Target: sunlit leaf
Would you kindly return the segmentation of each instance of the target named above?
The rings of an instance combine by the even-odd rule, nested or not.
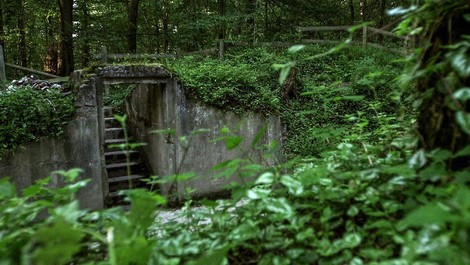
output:
[[[305,47],[305,45],[293,45],[295,46],[291,46],[288,50],[289,53],[296,53],[304,49]]]
[[[470,114],[466,112],[461,111],[457,111],[459,112],[456,112],[456,120],[460,127],[466,134],[470,135]]]
[[[466,48],[462,48],[452,52],[447,53],[447,58],[449,58],[451,62],[451,64],[454,69],[461,77],[468,78],[470,75],[470,57],[466,54],[467,50]]]
[[[416,169],[419,168],[423,167],[426,163],[427,161],[426,156],[424,150],[420,149],[422,150],[417,151],[409,160],[408,162],[409,166]]]
[[[418,9],[418,7],[414,5],[413,5],[408,8],[400,7],[394,8],[390,10],[387,11],[387,14],[390,16],[397,16],[407,14],[414,11]]]
[[[255,182],[255,184],[272,184],[274,181],[274,174],[270,172],[266,172],[264,173],[258,177],[258,178]]]
[[[464,101],[464,102],[470,99],[470,89],[469,87],[465,87],[458,90],[453,94],[456,99],[459,100]]]

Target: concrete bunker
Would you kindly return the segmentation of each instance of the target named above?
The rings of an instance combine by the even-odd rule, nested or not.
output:
[[[143,148],[144,158],[151,174],[160,177],[172,176],[183,173],[191,172],[198,177],[185,181],[176,180],[161,184],[160,191],[165,195],[177,195],[179,199],[183,199],[188,189],[193,190],[192,197],[199,197],[208,196],[224,191],[226,186],[234,182],[241,183],[248,181],[235,175],[227,178],[213,178],[216,172],[212,170],[213,166],[225,161],[242,157],[249,157],[252,162],[266,165],[274,163],[275,158],[264,158],[263,151],[251,148],[251,143],[257,133],[265,129],[265,133],[258,145],[266,145],[273,142],[281,143],[281,124],[278,116],[248,112],[241,115],[207,106],[187,97],[181,83],[166,70],[157,66],[111,66],[99,70],[96,79],[98,85],[129,84],[136,84],[136,88],[131,93],[126,102],[126,111],[129,117],[129,128],[136,141],[147,143]],[[241,144],[243,151],[237,150],[227,150],[224,143],[212,141],[220,136],[220,131],[225,125],[243,139]],[[154,134],[153,131],[163,131],[171,129],[172,133]],[[193,132],[204,130],[204,133],[193,134]],[[187,140],[181,142],[182,137]]]
[[[263,151],[251,148],[251,143],[257,133],[265,128],[265,134],[259,142],[260,145],[281,140],[281,125],[279,117],[249,112],[240,115],[207,106],[185,96],[184,87],[166,70],[158,66],[140,66],[111,66],[99,68],[92,74],[79,70],[72,74],[70,80],[75,95],[74,104],[76,115],[69,123],[62,137],[54,138],[46,137],[37,142],[23,144],[15,153],[10,154],[0,161],[0,177],[9,176],[16,185],[18,190],[26,188],[36,180],[49,175],[53,171],[61,169],[82,168],[85,172],[80,176],[91,180],[89,184],[76,195],[82,207],[92,209],[104,208],[110,193],[104,153],[105,149],[104,139],[105,123],[103,103],[103,92],[107,86],[121,84],[135,84],[135,88],[127,100],[126,109],[129,116],[129,127],[135,141],[148,143],[143,149],[144,158],[151,174],[161,177],[170,176],[180,173],[193,172],[198,178],[185,181],[171,181],[161,185],[160,192],[166,195],[176,195],[179,200],[183,199],[188,189],[194,190],[193,196],[197,197],[208,196],[225,190],[226,186],[233,182],[243,183],[245,180],[236,175],[226,178],[213,178],[214,172],[212,167],[224,161],[242,157],[249,157],[253,163],[268,165],[274,162],[274,158],[264,158]],[[244,150],[227,150],[224,143],[211,141],[220,136],[219,132],[226,125],[243,139],[241,145]],[[207,129],[205,133],[191,136],[191,140],[185,143],[179,140],[199,129]],[[174,134],[152,134],[151,130],[174,130]],[[60,178],[54,178],[53,185],[58,186],[62,185]]]

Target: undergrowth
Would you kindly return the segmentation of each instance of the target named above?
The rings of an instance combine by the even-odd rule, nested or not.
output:
[[[253,111],[280,115],[286,131],[285,140],[283,145],[288,157],[316,155],[338,143],[335,139],[337,135],[348,128],[348,122],[344,117],[348,115],[359,116],[369,122],[363,128],[367,131],[374,131],[382,121],[376,119],[378,113],[395,116],[399,119],[403,117],[403,113],[411,111],[402,107],[407,104],[395,79],[403,69],[403,63],[399,62],[399,55],[375,49],[351,46],[333,54],[319,58],[313,61],[304,61],[296,66],[296,74],[291,76],[290,83],[281,86],[278,82],[278,77],[272,69],[273,62],[287,61],[322,53],[327,51],[332,47],[321,45],[313,45],[305,48],[302,52],[291,54],[280,48],[267,47],[230,49],[226,55],[226,59],[222,62],[215,58],[198,56],[192,57],[185,57],[175,61],[167,61],[164,65],[177,75],[185,87],[187,95],[215,107],[238,112]]]
[[[44,136],[50,136],[54,137],[63,134],[65,126],[69,120],[74,111],[71,95],[64,95],[57,91],[39,91],[29,87],[22,87],[11,91],[0,91],[0,158],[5,151],[14,149],[22,143],[36,140]]]

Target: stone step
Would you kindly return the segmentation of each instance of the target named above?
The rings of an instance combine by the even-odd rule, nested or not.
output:
[[[124,132],[123,128],[119,127],[113,127],[111,128],[105,128],[105,139],[113,139],[122,138],[124,134]]]
[[[105,124],[105,128],[120,127],[120,123],[118,122],[116,118],[112,117],[106,117],[104,118]]]
[[[124,195],[120,195],[119,192],[119,191],[116,191],[108,193],[108,198],[112,198],[121,197]]]
[[[123,162],[125,163],[118,163],[110,164],[106,165],[106,169],[109,171],[110,170],[118,169],[127,168],[128,164],[131,168],[132,167],[140,164],[137,162],[131,162],[127,163]]]
[[[105,157],[118,156],[125,156],[127,154],[131,154],[129,155],[135,154],[139,153],[138,152],[134,150],[124,151],[120,150],[122,151],[114,151],[106,152],[104,153]]]
[[[113,115],[113,108],[111,107],[105,107],[103,108],[104,112],[104,116],[107,117],[112,117]]]
[[[133,161],[140,158],[139,154],[138,152],[133,150],[125,151],[120,150],[118,151],[112,151],[106,152],[104,153],[106,162],[108,164],[113,163],[126,162],[127,157],[126,154],[128,154],[130,159]]]
[[[145,177],[141,175],[132,175],[130,176],[122,176],[118,177],[108,178],[108,183],[112,183],[126,181],[133,180],[137,180]]]
[[[105,144],[114,144],[125,143],[125,139],[119,138],[121,139],[105,139]]]

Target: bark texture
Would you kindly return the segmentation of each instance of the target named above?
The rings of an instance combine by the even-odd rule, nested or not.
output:
[[[450,11],[439,18],[429,27],[422,45],[428,45],[421,60],[420,70],[427,69],[429,66],[444,62],[441,70],[418,80],[417,88],[422,96],[423,101],[419,109],[418,126],[421,147],[427,150],[433,150],[437,148],[447,149],[455,153],[470,144],[470,138],[460,127],[455,118],[455,108],[453,107],[452,94],[459,88],[470,85],[469,78],[450,78],[452,70],[445,56],[445,46],[450,45],[462,40],[462,36],[470,34],[470,23],[463,18],[463,14],[468,13],[470,10],[467,5],[466,10],[458,9],[455,11]],[[467,156],[462,158],[449,161],[450,168],[455,169],[459,169],[470,166],[470,160]],[[469,106],[462,106],[469,112]]]
[[[67,76],[74,71],[73,41],[73,0],[58,0],[59,9],[60,13],[60,36],[59,55],[58,68],[57,73],[61,76]]]

